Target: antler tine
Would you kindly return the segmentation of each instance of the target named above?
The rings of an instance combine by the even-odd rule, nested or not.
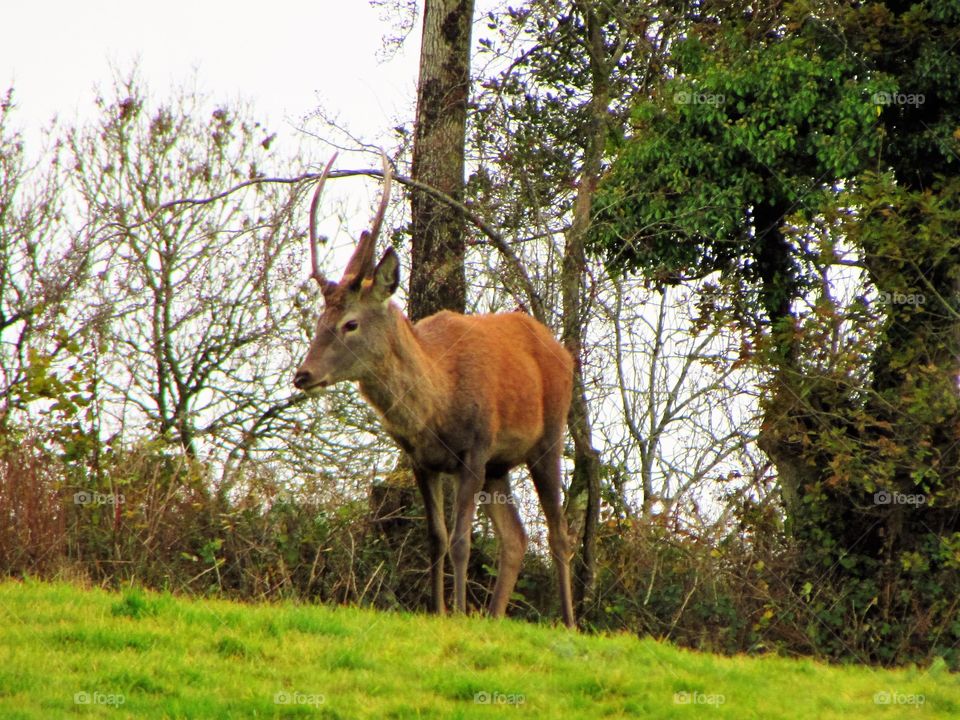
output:
[[[334,153],[323,170],[311,202],[309,217],[309,233],[311,257],[311,276],[319,285],[324,290],[328,284],[326,277],[320,269],[319,262],[318,239],[316,231],[316,216],[322,191],[332,166],[337,157],[337,153]],[[325,236],[322,241],[326,242]]]
[[[381,150],[384,183],[379,207],[370,229],[362,232],[358,244],[345,269],[341,284],[345,284],[352,280],[368,277],[373,270],[376,241],[379,234],[389,200],[392,174],[390,164],[385,153]]]
[[[388,158],[381,148],[381,153],[383,177],[383,185],[381,201],[376,215],[372,223],[370,232],[371,236],[371,244],[375,244],[380,231],[390,196],[392,173],[392,169]]]

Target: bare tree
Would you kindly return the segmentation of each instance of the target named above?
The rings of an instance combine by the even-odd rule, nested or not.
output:
[[[737,361],[745,349],[735,332],[722,332],[717,325],[697,323],[697,307],[692,301],[694,290],[683,286],[646,290],[638,282],[621,279],[598,297],[597,307],[604,313],[600,326],[612,329],[612,339],[597,345],[615,374],[604,397],[595,397],[607,419],[599,428],[607,463],[619,469],[628,480],[617,491],[627,504],[637,500],[639,515],[668,514],[694,503],[703,510],[703,517],[690,518],[696,522],[722,516],[726,488],[717,480],[743,471],[743,455],[756,436],[758,412],[755,395],[747,391],[758,379]]]
[[[69,132],[66,143],[73,167],[72,180],[89,225],[104,244],[95,262],[99,280],[96,294],[84,299],[110,320],[105,329],[107,350],[102,371],[112,426],[135,435],[144,432],[203,457],[238,460],[257,450],[280,446],[295,432],[305,440],[300,446],[323,445],[321,427],[305,413],[290,384],[294,360],[290,350],[303,336],[300,310],[308,298],[299,296],[303,228],[292,219],[301,199],[301,184],[258,182],[273,165],[290,165],[271,148],[273,136],[241,107],[215,106],[187,91],[167,103],[153,105],[134,79],[117,80],[112,96],[97,99],[101,117],[96,126]],[[325,453],[315,447],[310,464]]]
[[[56,149],[35,153],[40,157],[31,164],[28,160],[22,136],[11,127],[15,109],[12,89],[0,101],[0,425],[4,425],[13,413],[26,410],[31,401],[40,398],[56,398],[68,403],[68,396],[81,389],[77,343],[94,318],[90,312],[79,311],[72,302],[87,284],[92,244],[89,236],[81,232],[71,234],[63,219],[63,175]]]

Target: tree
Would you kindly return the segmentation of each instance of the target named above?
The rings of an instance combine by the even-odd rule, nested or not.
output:
[[[943,557],[956,542],[957,348],[955,213],[957,61],[945,48],[957,38],[957,13],[937,3],[884,4],[838,8],[826,3],[811,7],[783,6],[768,16],[730,13],[707,25],[702,17],[672,49],[674,69],[658,97],[637,102],[634,135],[619,147],[616,161],[602,183],[591,246],[613,267],[665,282],[717,272],[746,292],[712,304],[719,321],[734,319],[754,329],[750,359],[768,377],[760,444],[777,468],[793,536],[801,549],[801,561],[791,582],[800,607],[810,614],[809,639],[825,652],[888,661],[946,651],[955,621],[956,567]],[[913,498],[920,494],[939,509],[882,503],[887,496]],[[934,300],[930,304],[889,301],[880,304],[868,298],[916,297],[925,286]],[[916,631],[919,622],[939,628],[937,642]],[[861,267],[866,274],[840,281],[840,269]],[[937,98],[928,107],[911,102],[925,90]],[[839,291],[859,283],[861,293],[844,299]],[[933,577],[925,584],[916,575],[920,566]]]
[[[0,100],[0,445],[12,439],[8,435],[27,427],[50,432],[69,454],[87,447],[91,428],[90,398],[95,381],[95,353],[81,353],[81,345],[95,344],[96,330],[103,318],[95,309],[82,306],[77,300],[91,288],[90,268],[97,240],[83,230],[71,232],[64,217],[63,172],[58,144],[39,152],[31,165],[21,134],[12,128],[16,112],[12,88]]]
[[[425,3],[419,70],[417,107],[413,146],[412,177],[458,201],[463,199],[465,132],[468,100],[473,0],[429,0]],[[411,230],[412,262],[409,286],[409,316],[414,322],[445,308],[463,313],[466,306],[466,288],[464,276],[465,219],[456,209],[428,194],[414,191],[411,195]]]
[[[277,158],[270,133],[240,107],[207,105],[205,99],[187,91],[165,103],[152,103],[134,77],[117,80],[112,95],[97,98],[101,115],[96,126],[71,130],[64,141],[71,165],[70,180],[101,249],[94,260],[98,278],[95,290],[78,299],[103,316],[101,378],[104,409],[120,436],[146,431],[155,439],[183,448],[189,455],[224,461],[232,451],[249,449],[280,431],[312,427],[290,396],[291,369],[297,357],[279,355],[287,364],[277,362],[277,349],[295,346],[289,339],[300,334],[296,295],[302,281],[296,261],[306,251],[301,239],[303,218],[293,221],[301,190],[296,184],[259,182]]]
[[[714,525],[729,509],[717,502],[724,493],[742,493],[757,487],[725,487],[714,479],[744,474],[743,458],[755,440],[757,421],[752,415],[755,406],[744,397],[758,380],[750,368],[736,365],[743,339],[726,328],[698,317],[697,293],[706,294],[704,289],[673,286],[646,292],[640,282],[623,279],[597,300],[603,314],[602,326],[612,330],[614,344],[600,351],[609,355],[614,371],[605,397],[594,397],[605,421],[597,430],[603,441],[605,464],[617,469],[615,498],[623,505],[626,517],[680,516],[694,524]],[[637,297],[646,298],[643,307],[634,306]]]

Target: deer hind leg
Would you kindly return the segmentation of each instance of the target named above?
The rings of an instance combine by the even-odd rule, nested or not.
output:
[[[561,446],[559,441],[552,445],[540,456],[527,464],[546,519],[548,531],[548,541],[555,567],[558,581],[560,606],[563,622],[569,627],[573,627],[575,623],[572,598],[570,564],[569,538],[566,518],[563,512],[561,493]]]
[[[432,607],[433,612],[441,615],[445,614],[444,583],[444,565],[448,547],[448,539],[444,516],[442,484],[438,475],[421,470],[415,470],[414,472],[424,503],[429,539]]]
[[[454,570],[454,606],[457,612],[466,612],[467,567],[470,553],[472,527],[478,502],[478,496],[485,483],[485,462],[474,459],[475,455],[471,454],[461,468],[457,492],[455,511],[456,515],[453,533],[450,544],[450,555]]]
[[[482,506],[492,522],[499,541],[500,548],[497,577],[489,605],[489,613],[496,618],[503,616],[517,580],[527,544],[527,538],[518,512],[516,503],[510,489],[508,475],[489,477],[480,496]]]

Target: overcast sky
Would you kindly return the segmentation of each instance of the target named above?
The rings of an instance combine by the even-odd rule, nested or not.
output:
[[[383,138],[395,122],[408,119],[414,102],[419,41],[419,19],[402,52],[387,63],[379,59],[383,36],[391,34],[391,21],[365,0],[273,0],[253,3],[248,0],[165,0],[161,4],[129,0],[27,0],[3,4],[3,36],[0,42],[0,81],[4,88],[13,86],[18,107],[16,124],[27,132],[28,142],[54,114],[67,123],[89,115],[94,86],[109,87],[113,66],[124,72],[138,63],[144,83],[155,97],[165,97],[171,87],[192,82],[215,100],[245,99],[252,102],[256,118],[266,120],[273,130],[293,137],[292,125],[320,105],[367,139]]]
[[[318,170],[331,149],[297,132],[304,117],[319,108],[365,141],[390,147],[392,126],[412,119],[415,103],[421,15],[400,51],[386,61],[382,50],[385,38],[396,34],[395,20],[365,0],[273,0],[255,3],[248,0],[165,0],[161,4],[131,0],[18,0],[4,3],[0,47],[0,93],[13,86],[16,106],[13,125],[24,132],[28,155],[40,146],[41,131],[55,115],[65,125],[80,123],[93,115],[95,88],[109,89],[115,72],[126,74],[136,65],[145,88],[156,102],[170,97],[172,88],[195,85],[213,103],[243,100],[251,103],[253,116],[279,135],[275,148],[296,159],[284,174],[291,176],[307,170]],[[350,254],[355,237],[379,197],[380,185],[359,179],[328,188],[319,231],[330,236],[337,263]],[[341,154],[337,167],[375,166],[375,160]],[[346,222],[338,222],[338,211],[350,216]],[[305,141],[307,153],[295,154]]]

